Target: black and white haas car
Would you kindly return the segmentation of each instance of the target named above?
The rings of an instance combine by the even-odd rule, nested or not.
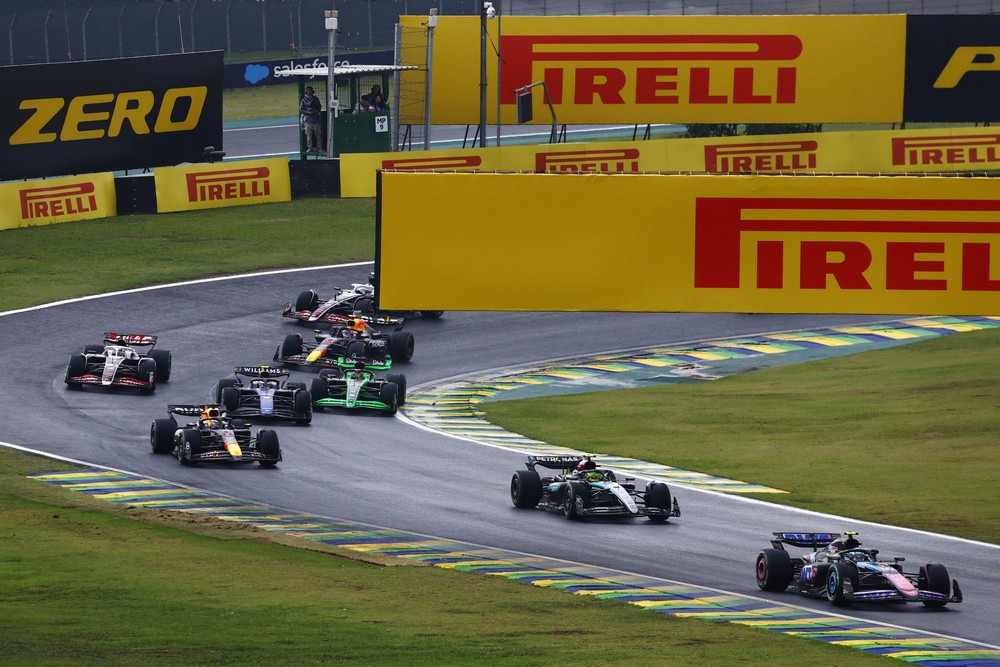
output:
[[[516,470],[511,480],[510,493],[513,504],[520,508],[540,508],[563,513],[567,518],[602,517],[645,517],[655,522],[662,522],[671,517],[680,517],[678,500],[672,498],[667,484],[659,481],[650,481],[641,492],[636,489],[634,478],[628,477],[619,482],[614,472],[600,467],[589,457],[555,455],[551,456],[529,455],[525,470]],[[562,471],[550,476],[541,476],[537,467]]]
[[[132,387],[147,393],[155,391],[156,383],[169,381],[173,357],[169,351],[155,348],[157,336],[143,334],[106,332],[102,344],[87,344],[82,354],[71,355],[65,374],[65,382],[70,388],[88,385],[97,385],[109,387]]]
[[[401,323],[401,319],[379,314],[375,312],[375,292],[377,281],[372,273],[368,283],[353,283],[348,289],[334,288],[334,295],[330,298],[322,298],[313,290],[302,291],[297,297],[294,303],[289,302],[284,308],[282,316],[309,323],[317,322],[335,324],[343,322],[346,317],[358,315],[368,318],[376,318],[386,324]],[[443,311],[404,311],[401,316],[421,316],[425,318],[437,319],[443,315]]]
[[[310,424],[313,414],[312,397],[304,382],[288,382],[290,374],[287,370],[272,368],[268,366],[241,366],[234,369],[234,377],[223,378],[218,381],[215,394],[216,402],[224,406],[227,415],[232,418],[271,418],[292,420],[300,424]]]
[[[262,428],[253,433],[250,424],[241,419],[227,417],[223,405],[169,405],[167,409],[170,416],[164,419],[154,419],[150,432],[150,441],[153,454],[172,454],[183,464],[190,465],[202,462],[257,462],[262,467],[273,467],[283,459],[277,433],[273,429]],[[179,425],[173,414],[194,418]]]
[[[756,559],[756,578],[759,589],[775,592],[790,589],[807,596],[827,599],[835,605],[848,605],[854,602],[880,602],[891,601],[920,602],[929,607],[943,607],[950,602],[961,603],[962,594],[957,581],[951,579],[945,566],[937,563],[924,563],[917,572],[903,572],[903,557],[895,557],[891,560],[879,559],[879,550],[862,548],[855,532],[775,532],[771,548],[761,550]],[[785,549],[786,545],[809,550],[798,556],[793,556]]]

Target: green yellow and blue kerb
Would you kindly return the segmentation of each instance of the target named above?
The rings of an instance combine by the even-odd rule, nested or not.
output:
[[[926,666],[973,667],[1000,667],[1000,651],[961,641],[812,611],[677,583],[440,539],[431,539],[409,533],[289,511],[120,472],[92,468],[68,472],[32,474],[33,478],[115,503],[196,514],[246,524],[268,532],[319,542],[353,551],[405,558],[442,568],[501,577],[537,586],[561,589],[568,593],[617,600],[659,613],[713,621],[730,622],[840,644]]]
[[[455,381],[419,389],[408,395],[404,413],[408,418],[430,428],[479,442],[533,454],[544,453],[583,454],[575,450],[559,447],[507,431],[486,421],[479,406],[481,402],[506,396],[515,397],[529,389],[537,393],[556,392],[566,385],[585,385],[590,392],[601,389],[601,380],[647,375],[652,371],[673,376],[679,381],[708,380],[724,374],[726,363],[769,356],[787,355],[789,363],[796,360],[794,353],[861,351],[866,347],[904,343],[953,333],[1000,327],[1000,317],[928,317],[881,323],[759,335],[754,337],[709,341],[674,347],[656,347],[622,353],[597,355],[564,360],[538,368],[467,377]],[[734,493],[786,493],[769,487],[612,455],[598,454],[601,465],[626,473],[707,490]]]
[[[273,533],[315,541],[350,550],[412,559],[437,567],[484,574],[578,594],[618,600],[659,613],[740,624],[820,640],[902,660],[915,665],[961,667],[1000,667],[1000,651],[968,642],[846,618],[672,582],[461,543],[284,510],[121,472],[92,468],[73,471],[34,474],[36,479],[116,503],[191,513],[250,525]],[[882,324],[717,341],[681,348],[658,348],[630,354],[597,356],[540,369],[421,390],[408,400],[407,415],[429,426],[464,437],[530,451],[554,451],[552,446],[501,431],[484,422],[475,405],[484,399],[519,386],[557,382],[592,374],[629,372],[641,367],[682,368],[694,360],[713,361],[782,353],[818,347],[854,345],[881,340],[913,340],[963,331],[1000,327],[1000,318],[946,318],[934,317]],[[626,459],[601,457],[606,465],[699,487],[728,491],[758,490],[762,487]]]

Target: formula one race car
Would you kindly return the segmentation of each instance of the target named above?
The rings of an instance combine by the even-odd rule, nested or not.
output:
[[[611,470],[597,467],[592,458],[576,456],[541,456],[529,455],[525,470],[517,470],[511,480],[510,493],[513,504],[520,508],[540,507],[549,510],[562,512],[568,519],[598,516],[625,517],[645,516],[656,523],[681,515],[677,499],[672,499],[667,483],[650,481],[642,492],[635,489],[634,478],[627,477],[620,483]],[[536,470],[536,466],[564,472],[543,478]]]
[[[375,371],[383,371],[391,368],[391,362],[388,358],[382,363],[374,363],[365,359],[341,358],[338,364],[340,370],[324,369],[312,382],[310,390],[315,407],[367,408],[384,411],[392,416],[405,403],[406,391],[406,377],[400,374],[390,374],[383,378],[378,376]]]
[[[942,607],[951,602],[962,603],[962,594],[957,581],[951,579],[944,565],[933,563],[921,565],[918,572],[904,573],[901,556],[890,560],[878,559],[878,549],[864,549],[856,538],[857,532],[813,532],[805,533],[775,532],[771,548],[761,550],[756,559],[756,577],[759,588],[766,591],[783,591],[791,586],[794,591],[807,596],[825,598],[835,605],[848,605],[853,602],[894,601],[920,602],[929,607]],[[793,558],[785,549],[785,545],[808,549],[808,553]]]
[[[102,344],[87,344],[82,354],[71,355],[65,375],[65,383],[71,388],[91,384],[107,386],[134,387],[148,393],[154,392],[157,382],[168,382],[171,372],[172,356],[169,351],[154,349],[157,340],[156,336],[141,334],[122,334],[106,332]]]
[[[347,317],[358,315],[365,317],[378,317],[382,319],[387,317],[377,315],[374,308],[376,279],[372,273],[369,284],[353,283],[349,289],[334,288],[334,297],[323,300],[314,290],[307,290],[300,293],[294,303],[288,302],[283,311],[282,316],[310,323],[319,322],[336,324],[344,321]],[[403,316],[419,316],[436,319],[443,315],[443,311],[406,311]],[[388,318],[394,323],[403,321],[398,318]]]
[[[167,409],[171,416],[167,418],[154,420],[151,427],[150,440],[152,451],[157,454],[173,454],[183,464],[189,465],[201,462],[217,461],[228,462],[257,462],[263,467],[274,467],[282,458],[277,432],[262,427],[254,435],[248,423],[241,419],[232,419],[225,415],[223,405],[169,405]],[[174,414],[196,418],[180,427],[175,419]]]
[[[289,365],[317,366],[338,369],[338,359],[342,357],[371,359],[374,363],[383,363],[388,358],[398,362],[410,362],[414,349],[414,339],[411,333],[398,330],[388,333],[381,332],[360,318],[350,318],[344,327],[334,326],[327,335],[316,329],[315,344],[304,343],[301,334],[288,334],[274,355],[274,361]]]
[[[309,424],[313,416],[312,398],[304,383],[294,382],[286,382],[290,375],[287,370],[271,368],[267,366],[245,366],[234,369],[235,377],[219,379],[216,389],[216,402],[223,405],[229,417],[257,417],[290,419],[301,424]]]

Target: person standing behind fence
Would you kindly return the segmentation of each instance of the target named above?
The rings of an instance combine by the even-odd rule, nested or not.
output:
[[[322,106],[311,85],[305,88],[305,94],[300,104],[300,112],[302,123],[307,145],[307,152],[317,152],[320,122],[322,118]]]

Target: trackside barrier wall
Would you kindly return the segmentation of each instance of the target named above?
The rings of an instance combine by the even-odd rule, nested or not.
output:
[[[223,207],[237,205],[290,201],[291,195],[288,161],[283,158],[260,160],[238,161],[162,168],[155,171],[156,197],[159,212],[169,212]]]
[[[643,172],[784,173],[795,172],[894,173],[1000,170],[1000,127],[966,128],[840,132],[685,139],[667,139],[632,142],[604,142],[385,153],[348,154],[342,155],[341,190],[344,197],[375,197],[375,179],[377,170],[424,170],[637,173]]]
[[[110,172],[69,177],[0,184],[0,229],[7,229],[117,216],[117,210],[114,180]]]
[[[4,183],[0,185],[0,230],[140,213],[155,213],[158,209],[158,188],[163,190],[159,211],[245,205],[273,201],[287,201],[293,196],[339,197],[339,160],[292,160],[276,159],[220,163],[177,168],[163,176],[160,169],[153,174],[114,176],[109,172],[51,179]],[[220,196],[206,201],[199,199],[210,192]],[[270,192],[267,198],[259,195],[265,188]],[[270,173],[264,178],[259,178],[262,169]]]
[[[381,172],[377,205],[376,270],[380,278],[379,307],[386,309],[483,310],[937,314],[988,315],[1000,312],[1000,200],[995,179],[951,177],[533,174]],[[628,275],[621,289],[608,289],[609,266]]]

